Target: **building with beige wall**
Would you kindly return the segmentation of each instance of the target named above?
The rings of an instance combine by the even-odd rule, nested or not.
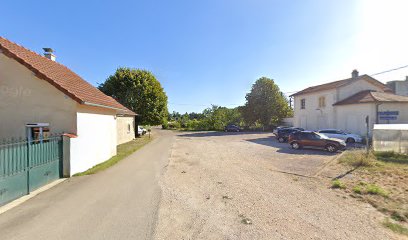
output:
[[[408,97],[395,95],[386,85],[367,75],[358,76],[358,71],[354,70],[351,78],[311,87],[305,89],[292,95],[294,102],[294,126],[311,130],[328,129],[326,128],[340,129],[345,131],[362,135],[366,135],[366,125],[365,121],[367,116],[369,117],[369,126],[370,132],[375,123],[408,123]]]
[[[404,96],[408,96],[408,76],[406,76],[406,79],[401,81],[402,80],[398,80],[392,81],[387,82],[387,86],[391,89],[392,89],[395,94]]]
[[[135,134],[135,116],[131,114],[125,113],[118,115],[116,120],[117,126],[117,142],[118,144],[122,144],[130,141],[134,139],[136,135]]]
[[[0,37],[0,139],[21,138],[35,139],[45,137],[46,133],[53,133],[57,134],[68,133],[73,137],[70,143],[70,175],[74,174],[85,170],[116,155],[116,146],[120,143],[133,139],[134,133],[128,131],[128,125],[122,124],[122,117],[125,112],[127,117],[123,122],[134,125],[131,119],[135,114],[112,98],[107,96],[67,68],[55,61],[55,56],[49,52],[42,56],[33,52],[6,39]]]

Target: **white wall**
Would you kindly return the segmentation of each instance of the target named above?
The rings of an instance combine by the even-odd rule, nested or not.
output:
[[[128,142],[134,139],[135,137],[135,117],[133,116],[118,116],[117,119],[117,145]]]
[[[338,101],[340,101],[349,97],[359,92],[367,90],[375,90],[381,92],[383,92],[384,91],[380,88],[372,84],[365,80],[361,79],[356,81],[355,81],[350,84],[344,86],[339,88],[338,91]]]
[[[70,174],[72,175],[79,172],[82,172],[102,162],[103,162],[116,155],[117,138],[116,127],[116,112],[112,110],[78,105],[77,108],[77,132],[78,138],[71,138],[70,169]]]
[[[369,118],[370,136],[372,131],[373,125],[375,123],[376,119],[375,104],[371,103],[361,104],[344,105],[336,106],[337,120],[337,125],[335,128],[343,130],[347,132],[358,134],[362,136],[366,136],[366,125],[365,120],[367,115]]]
[[[382,103],[384,104],[380,104],[378,108],[378,111],[398,111],[399,113],[396,120],[379,120],[379,124],[404,124],[408,123],[408,103]]]
[[[301,127],[308,130],[316,130],[324,128],[331,128],[335,125],[334,111],[335,111],[332,105],[336,102],[336,90],[327,90],[329,91],[324,91],[308,94],[297,96],[294,97],[294,127]],[[319,107],[319,97],[325,97],[325,107]],[[305,105],[305,109],[301,109],[301,99],[305,99],[306,103]]]
[[[28,69],[16,61],[0,53],[0,138],[22,137],[26,137],[26,129],[25,125],[28,123],[50,123],[50,133],[76,133],[76,102],[46,81],[38,78]]]

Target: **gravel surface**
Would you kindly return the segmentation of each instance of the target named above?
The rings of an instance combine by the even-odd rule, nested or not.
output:
[[[370,206],[347,196],[341,195],[330,189],[317,178],[311,177],[325,164],[335,156],[321,151],[310,150],[294,151],[288,148],[288,144],[281,144],[272,139],[270,134],[228,134],[207,132],[209,133],[180,133],[174,141],[168,166],[160,182],[162,194],[158,216],[158,222],[155,234],[155,239],[398,239],[395,235],[380,225],[384,217]]]

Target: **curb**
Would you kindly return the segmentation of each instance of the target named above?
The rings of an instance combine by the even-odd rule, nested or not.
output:
[[[32,198],[45,191],[50,189],[55,186],[63,182],[69,178],[61,178],[50,183],[32,192],[27,195],[21,197],[5,205],[0,207],[0,215],[22,204]]]

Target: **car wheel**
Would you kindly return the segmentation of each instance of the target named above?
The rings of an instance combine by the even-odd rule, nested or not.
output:
[[[296,142],[293,142],[291,145],[293,149],[297,150],[301,148],[300,144]]]
[[[346,143],[355,143],[355,139],[353,138],[348,138],[346,141]]]
[[[338,150],[336,146],[331,144],[330,144],[326,146],[326,150],[329,152],[333,153],[337,151]]]
[[[279,137],[278,140],[281,144],[282,143],[286,140],[282,137]]]

